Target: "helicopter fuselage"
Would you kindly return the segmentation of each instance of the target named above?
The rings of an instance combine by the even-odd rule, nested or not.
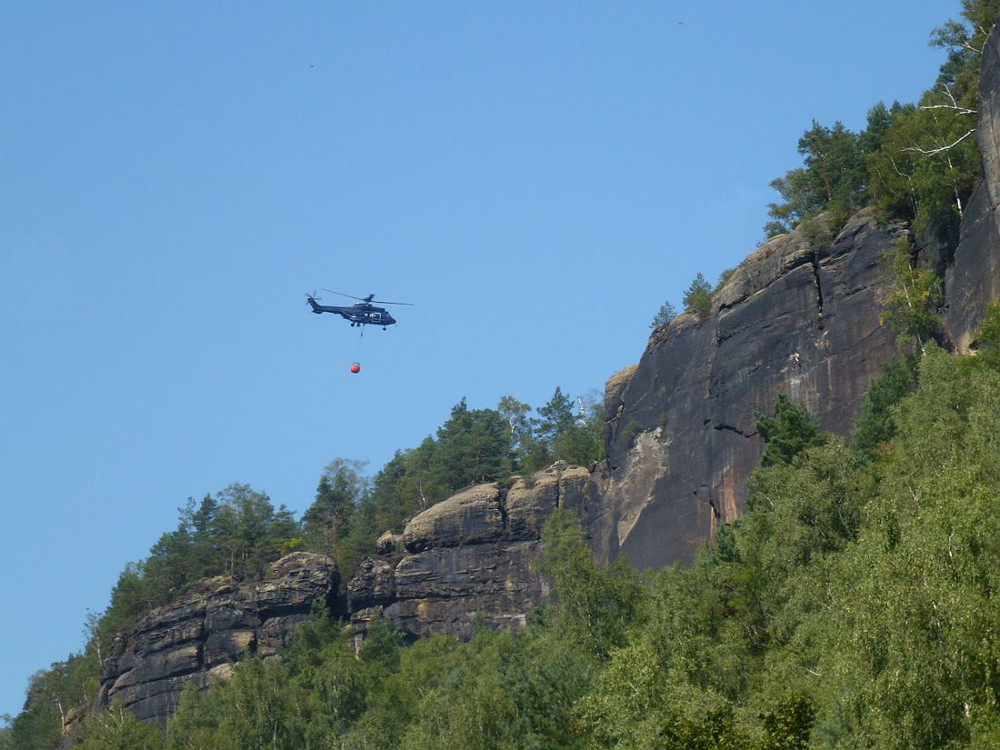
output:
[[[386,309],[366,303],[349,306],[331,306],[318,304],[313,298],[309,298],[309,303],[314,313],[319,314],[326,312],[338,315],[349,321],[354,325],[367,325],[384,326],[392,325],[397,322]]]

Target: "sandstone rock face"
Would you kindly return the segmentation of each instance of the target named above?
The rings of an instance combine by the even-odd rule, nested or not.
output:
[[[639,569],[691,560],[698,546],[711,537],[718,525],[742,514],[745,484],[764,447],[754,430],[755,411],[768,411],[779,391],[808,408],[828,431],[846,435],[867,386],[894,352],[894,335],[878,324],[882,300],[880,255],[906,234],[901,226],[880,224],[870,211],[862,211],[831,241],[815,247],[800,231],[774,238],[749,255],[715,297],[710,317],[702,322],[685,313],[653,334],[639,363],[616,373],[608,382],[604,401],[606,464],[592,471],[559,463],[530,477],[468,488],[410,520],[402,535],[387,533],[377,543],[378,556],[362,562],[348,586],[350,621],[362,632],[379,615],[412,636],[445,633],[468,639],[478,618],[493,628],[523,626],[529,613],[550,596],[548,584],[532,566],[540,552],[540,527],[556,508],[574,509],[587,529],[596,559],[607,562],[621,555]],[[140,719],[162,721],[172,713],[183,687],[228,678],[234,660],[244,653],[273,654],[318,600],[333,603],[339,581],[335,566],[328,558],[297,553],[281,560],[262,583],[240,585],[216,578],[173,604],[150,613],[123,636],[102,671],[101,703],[119,700]],[[988,305],[1000,295],[1000,42],[996,35],[986,44],[980,86],[979,140],[986,174],[966,208],[959,246],[946,272],[947,330],[959,352],[975,350],[974,333]]]
[[[749,255],[716,296],[711,316],[703,322],[685,314],[654,334],[636,370],[606,400],[606,445],[610,478],[603,499],[605,514],[590,525],[596,554],[605,561],[623,553],[636,568],[657,567],[674,562],[689,562],[700,544],[711,536],[716,526],[741,514],[744,484],[764,447],[754,431],[754,411],[767,411],[781,390],[816,415],[826,429],[846,434],[864,391],[894,350],[892,333],[879,325],[879,256],[905,233],[901,227],[880,225],[870,212],[860,212],[827,247],[816,248],[799,232],[774,238]]]
[[[445,633],[461,638],[470,638],[477,617],[493,628],[524,626],[527,614],[550,596],[548,584],[532,567],[540,552],[540,534],[543,523],[556,508],[571,508],[583,518],[599,509],[598,483],[588,470],[560,462],[529,477],[517,478],[508,487],[493,483],[468,488],[419,514],[408,523],[402,537],[407,553],[399,560],[383,557],[363,561],[348,586],[352,623],[363,631],[372,618],[381,614],[397,628],[412,636]]]
[[[743,262],[716,297],[710,319],[700,322],[685,314],[653,334],[637,368],[614,376],[606,389],[605,412],[609,479],[603,498],[603,511],[589,522],[596,555],[606,561],[621,554],[640,569],[691,560],[698,546],[712,535],[718,523],[732,520],[742,512],[745,484],[764,447],[754,432],[754,411],[767,411],[780,390],[810,410],[827,430],[846,436],[865,390],[894,352],[893,335],[878,324],[883,295],[878,257],[905,232],[901,227],[880,225],[868,210],[853,218],[829,247],[812,247],[800,231],[769,240]],[[922,248],[945,265],[946,331],[959,354],[975,351],[974,335],[989,304],[1000,299],[1000,35],[995,33],[987,43],[980,77],[978,139],[984,160],[984,177],[965,208],[958,247],[950,264],[940,248]]]
[[[152,611],[137,621],[133,629],[117,638],[114,651],[102,668],[99,701],[103,706],[118,700],[139,719],[164,722],[175,710],[181,692],[190,682],[202,688],[214,679],[224,679],[230,674],[231,663],[247,652],[272,656],[301,621],[308,619],[314,601],[332,605],[340,578],[334,562],[328,557],[304,553],[292,553],[273,564],[262,582],[238,583],[226,577],[209,579],[175,603]]]
[[[984,48],[979,89],[978,143],[983,157],[984,179],[975,189],[965,210],[960,231],[960,243],[956,250],[953,264],[946,275],[947,316],[946,321],[949,335],[960,353],[966,354],[975,348],[974,334],[988,306],[1000,297],[1000,150],[1000,40],[994,32]]]

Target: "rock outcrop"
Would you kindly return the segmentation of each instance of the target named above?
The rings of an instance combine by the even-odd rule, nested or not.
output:
[[[272,565],[263,581],[243,584],[226,577],[208,579],[173,604],[153,610],[138,620],[132,629],[116,638],[114,650],[102,667],[99,703],[105,706],[116,700],[140,719],[164,722],[175,710],[181,692],[191,682],[200,688],[231,673],[231,664],[246,652],[273,656],[299,623],[309,618],[313,604],[319,602],[333,608],[340,578],[335,563],[326,556],[293,552]]]
[[[949,334],[959,353],[968,354],[975,349],[974,335],[988,305],[1000,298],[1000,173],[1000,38],[994,32],[984,48],[980,78],[977,140],[983,157],[984,178],[976,187],[965,209],[960,230],[960,241],[954,255],[954,260],[946,275],[947,312],[946,321]]]
[[[755,411],[767,411],[781,390],[809,409],[828,430],[845,434],[865,390],[894,350],[892,333],[880,326],[880,255],[906,232],[901,226],[879,224],[870,210],[853,217],[833,241],[814,246],[801,230],[769,240],[743,261],[716,296],[710,316],[702,322],[687,313],[653,334],[642,359],[623,385],[618,377],[606,400],[606,445],[610,479],[603,498],[606,514],[591,527],[597,556],[606,561],[622,554],[639,569],[691,560],[698,546],[712,535],[716,525],[741,515],[744,484],[764,447],[755,432]]]
[[[700,322],[685,314],[653,335],[638,365],[613,377],[608,383],[605,410],[609,482],[603,497],[604,514],[590,525],[596,554],[605,561],[622,554],[639,569],[690,561],[698,546],[712,535],[717,525],[741,515],[746,481],[764,447],[754,432],[754,411],[767,411],[781,390],[809,409],[827,430],[846,436],[867,386],[894,352],[893,335],[878,324],[882,295],[879,255],[906,232],[902,227],[878,223],[870,210],[854,217],[832,242],[812,244],[801,230],[769,240],[743,262],[716,297],[709,319]],[[1000,40],[994,33],[986,45],[980,79],[978,140],[984,161],[984,176],[964,210],[958,246],[952,259],[937,246],[924,248],[945,272],[946,334],[960,354],[975,351],[974,335],[988,306],[1000,297]]]
[[[598,488],[589,470],[559,462],[545,470],[504,485],[493,483],[470,487],[420,513],[407,524],[403,534],[404,554],[365,559],[348,585],[352,622],[362,630],[373,617],[381,614],[397,628],[413,636],[446,633],[462,638],[470,638],[477,617],[493,628],[524,626],[528,614],[549,596],[548,584],[532,565],[539,555],[541,526],[556,508],[570,508],[586,519],[598,506]]]
[[[894,352],[894,335],[879,323],[884,292],[880,256],[908,232],[903,226],[881,223],[869,209],[854,216],[836,237],[818,242],[814,232],[797,231],[766,242],[742,262],[716,296],[705,321],[686,314],[653,333],[639,363],[616,373],[608,382],[604,401],[606,464],[593,471],[560,463],[532,476],[468,488],[414,517],[401,534],[385,533],[347,585],[350,621],[362,632],[379,615],[410,636],[445,633],[468,639],[478,618],[491,627],[522,627],[531,611],[550,597],[548,582],[536,571],[542,525],[557,507],[575,510],[588,532],[596,559],[606,562],[622,555],[638,569],[690,561],[699,545],[712,536],[717,526],[742,514],[745,484],[764,447],[755,430],[755,411],[767,411],[782,390],[810,410],[827,430],[846,436],[865,390]],[[185,685],[203,686],[230,673],[232,662],[244,653],[273,654],[318,600],[334,606],[339,576],[330,558],[299,553],[277,562],[265,581],[249,585],[214,578],[171,605],[149,613],[119,639],[101,674],[100,703],[117,700],[141,719],[162,721],[171,714]],[[1000,297],[1000,44],[994,34],[985,48],[980,87],[979,141],[984,157],[984,178],[967,205],[953,259],[936,247],[926,249],[946,271],[946,331],[959,353],[975,351],[974,333],[988,305]]]

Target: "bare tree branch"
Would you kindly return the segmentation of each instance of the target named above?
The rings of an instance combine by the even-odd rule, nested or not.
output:
[[[923,110],[946,109],[955,111],[957,115],[964,115],[969,114],[973,115],[977,114],[977,110],[964,108],[959,106],[949,105],[941,104],[943,105],[927,105],[919,107]]]
[[[910,147],[902,149],[903,151],[916,152],[925,155],[934,155],[949,150],[957,145],[970,135],[976,132],[976,128],[972,128],[965,134],[952,143],[938,148],[928,150],[917,147]]]
[[[949,86],[943,82],[942,87],[951,104],[928,105],[919,107],[923,110],[940,109],[948,109],[956,111],[957,115],[972,114],[977,114],[977,110],[959,106]]]

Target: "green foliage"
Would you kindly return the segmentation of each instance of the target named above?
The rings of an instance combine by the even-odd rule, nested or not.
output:
[[[922,346],[925,342],[938,338],[941,326],[939,312],[945,300],[940,279],[933,270],[919,264],[912,243],[905,237],[884,253],[882,262],[889,291],[879,322],[891,326],[897,333],[903,347],[912,342]]]
[[[984,366],[1000,370],[1000,303],[995,303],[990,306],[974,340],[973,346],[977,356],[972,361],[977,366]]]
[[[585,543],[578,520],[560,508],[548,520],[543,531],[543,555],[539,570],[552,578],[559,602],[564,632],[571,633],[574,640],[589,652],[603,656],[623,641],[626,629],[636,614],[640,590],[635,574],[622,562],[603,570],[595,564]]]
[[[700,271],[684,293],[683,300],[685,311],[692,313],[701,321],[706,320],[711,312],[712,294],[712,288]]]
[[[87,717],[84,723],[84,731],[82,739],[73,746],[79,750],[162,750],[166,746],[164,734],[159,728],[141,723],[129,712],[119,706],[115,706],[100,711]]]
[[[950,20],[934,31],[931,36],[930,44],[945,49],[948,54],[948,59],[941,69],[937,83],[937,88],[948,87],[959,104],[974,108],[976,104],[979,71],[983,47],[1000,9],[1000,3],[996,0],[962,0],[962,21]]]
[[[168,725],[167,746],[170,750],[202,746],[219,750],[242,750],[246,748],[301,750],[316,750],[329,747],[334,738],[344,734],[365,710],[365,700],[373,679],[377,677],[363,661],[355,658],[342,632],[320,613],[313,622],[301,625],[282,660],[250,658],[239,661],[230,680],[213,684],[208,690],[200,693],[193,689],[186,691],[176,714]]]
[[[368,481],[363,473],[365,462],[337,458],[324,470],[317,488],[315,500],[302,516],[304,537],[317,549],[328,552],[336,548],[337,544],[348,535],[353,511],[368,492]]]
[[[874,202],[890,217],[911,221],[917,236],[931,229],[952,247],[957,244],[959,223],[964,205],[981,172],[981,160],[975,138],[978,80],[982,46],[1000,7],[996,0],[963,0],[963,21],[950,20],[932,33],[931,44],[945,49],[949,52],[934,87],[923,94],[917,105],[894,105],[890,111],[890,122],[878,147],[866,155],[866,165],[870,175],[870,195]]]
[[[603,457],[603,422],[601,416],[601,405],[595,397],[586,401],[581,397],[576,405],[557,388],[552,398],[545,406],[538,408],[539,418],[536,423],[535,436],[539,443],[550,446],[549,452],[553,461],[562,460],[572,464],[585,466]]]
[[[819,426],[804,408],[791,402],[787,394],[780,393],[774,404],[775,417],[769,417],[755,411],[756,429],[767,445],[760,461],[762,468],[781,463],[788,464],[802,451],[807,448],[824,444],[827,439],[819,432]]]
[[[920,387],[900,403],[890,461],[881,463],[878,497],[868,503],[869,519],[845,562],[844,594],[835,613],[845,627],[844,666],[858,686],[849,702],[856,719],[855,734],[865,733],[877,747],[973,747],[972,736],[988,729],[980,722],[986,714],[996,715],[996,669],[1000,662],[999,644],[987,625],[996,618],[996,564],[1000,550],[1000,538],[995,532],[995,484],[1000,476],[1000,459],[996,439],[1000,374],[988,368],[969,368],[940,350],[930,349],[920,362]]]
[[[181,595],[189,584],[209,576],[228,575],[240,580],[260,579],[269,564],[281,556],[291,541],[301,537],[302,532],[292,513],[283,506],[275,510],[268,496],[245,485],[234,484],[212,497],[207,495],[197,505],[192,498],[179,512],[180,518],[177,529],[166,533],[151,547],[149,557],[140,563],[126,566],[112,592],[110,606],[95,629],[100,648],[106,653],[115,634],[127,627],[135,617],[151,608],[164,604]]]
[[[96,696],[98,684],[99,661],[94,641],[92,640],[83,652],[70,655],[66,660],[53,663],[48,669],[39,671],[30,678],[22,711],[11,720],[4,747],[10,750],[44,750],[55,747],[59,743],[64,718],[72,709],[89,704]]]
[[[783,701],[775,710],[761,716],[766,736],[764,746],[769,750],[803,750],[807,748],[815,713],[815,708],[811,700],[806,696],[798,695]]]
[[[363,473],[366,462],[337,458],[328,465],[321,476],[314,501],[302,516],[302,531],[305,545],[309,549],[333,556],[341,570],[353,570],[370,548],[370,538],[374,533],[364,514],[357,511],[371,493],[371,480]]]
[[[510,434],[504,421],[495,409],[468,410],[464,399],[453,408],[450,418],[437,430],[439,458],[437,468],[443,485],[451,492],[471,484],[493,481],[505,478],[511,474],[511,451]]]
[[[667,325],[677,316],[673,305],[669,301],[665,301],[661,306],[650,324],[650,328],[655,330]]]
[[[361,500],[362,513],[369,513],[379,534],[387,528],[397,527],[402,520],[444,499],[450,494],[473,483],[501,480],[510,475],[512,468],[512,431],[509,423],[498,410],[484,409],[470,410],[464,398],[451,409],[450,417],[437,431],[437,439],[428,436],[417,449],[400,452],[375,476],[371,497]]]
[[[919,359],[917,353],[911,352],[894,358],[884,366],[881,376],[874,380],[862,400],[861,408],[855,418],[851,435],[853,447],[862,460],[871,460],[880,448],[884,449],[895,434],[895,408],[904,396],[916,388]]]
[[[804,166],[790,171],[783,177],[772,181],[771,185],[779,194],[784,202],[769,204],[768,214],[772,219],[764,228],[767,237],[790,231],[806,219],[828,209],[836,217],[833,223],[838,227],[842,225],[851,212],[859,206],[866,181],[862,143],[869,144],[874,136],[863,139],[845,128],[839,121],[830,129],[813,120],[812,127],[799,139],[798,150],[803,157]]]
[[[981,171],[981,162],[976,143],[970,132],[975,123],[967,118],[957,117],[951,107],[951,95],[946,91],[937,90],[924,93],[919,105],[894,106],[891,115],[891,125],[884,137],[881,148],[865,157],[870,176],[870,197],[889,217],[912,222],[914,232],[919,235],[931,229],[952,246],[957,243],[958,226],[962,209]]]

